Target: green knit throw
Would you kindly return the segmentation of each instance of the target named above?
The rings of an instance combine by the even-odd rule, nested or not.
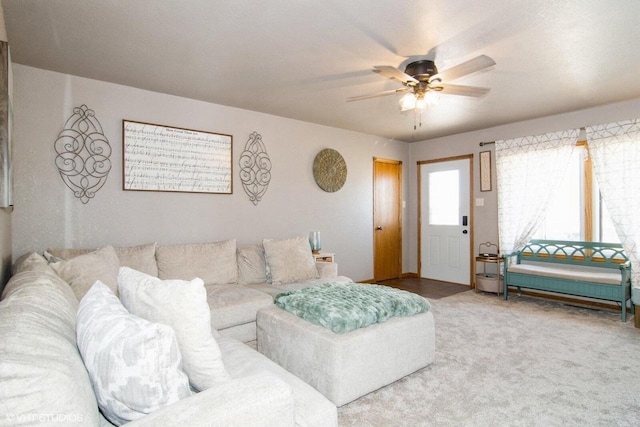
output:
[[[374,324],[383,322],[393,316],[408,316],[429,311],[430,305],[426,299],[416,294],[386,286],[354,283],[327,283],[317,286],[278,294],[275,298],[276,305],[280,308],[290,312],[308,321],[329,329],[336,333],[341,334]]]

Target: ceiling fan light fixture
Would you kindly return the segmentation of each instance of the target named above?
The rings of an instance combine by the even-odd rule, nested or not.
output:
[[[401,97],[399,103],[401,110],[401,111],[405,111],[410,110],[416,108],[417,99],[415,94],[413,92],[409,92]]]
[[[427,106],[433,106],[438,104],[440,98],[440,94],[436,91],[432,90],[430,90],[424,95],[424,100]]]

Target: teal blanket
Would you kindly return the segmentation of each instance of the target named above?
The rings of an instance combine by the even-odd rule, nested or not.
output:
[[[373,324],[383,322],[393,316],[408,316],[429,311],[430,305],[428,301],[419,295],[386,286],[350,283],[328,283],[317,286],[279,294],[274,298],[277,306],[315,324],[322,326],[340,334]]]

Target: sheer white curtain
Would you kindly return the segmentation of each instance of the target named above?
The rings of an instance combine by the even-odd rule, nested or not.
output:
[[[635,304],[640,304],[640,119],[619,122],[587,127],[587,142],[596,179],[599,185],[603,200],[609,212],[616,231],[631,262],[633,291]]]
[[[501,253],[511,253],[522,248],[529,240],[541,224],[545,213],[566,171],[578,137],[578,130],[567,130],[565,131],[506,140],[496,141],[496,165],[498,200],[498,220],[500,249]]]

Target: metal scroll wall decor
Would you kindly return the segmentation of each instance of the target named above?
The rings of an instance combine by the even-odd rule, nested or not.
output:
[[[250,136],[240,157],[239,163],[240,169],[240,177],[244,190],[253,204],[256,205],[261,201],[263,196],[266,192],[271,179],[271,169],[272,165],[261,136],[261,135],[254,131]]]
[[[95,116],[95,112],[83,104],[73,109],[73,113],[66,122],[64,128],[59,134],[54,144],[57,155],[55,161],[56,166],[64,183],[72,190],[75,197],[85,204],[94,197],[96,193],[105,183],[111,168],[110,157],[112,150],[99,122]]]

